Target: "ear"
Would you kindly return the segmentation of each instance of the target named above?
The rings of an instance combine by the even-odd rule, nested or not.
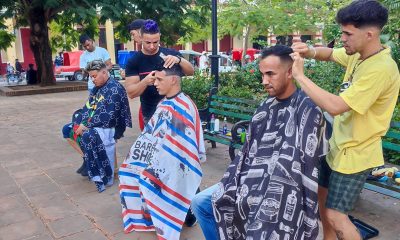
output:
[[[287,77],[290,79],[294,78],[293,77],[292,70],[292,66],[289,66],[287,72]]]

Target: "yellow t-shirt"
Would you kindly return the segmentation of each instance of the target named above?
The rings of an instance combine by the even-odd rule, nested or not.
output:
[[[350,76],[353,75],[351,85],[339,95],[350,106],[351,110],[336,116],[334,121],[332,138],[330,140],[330,150],[327,157],[327,161],[330,167],[335,171],[347,174],[356,173],[364,170],[382,165],[384,164],[381,142],[381,137],[385,135],[389,127],[392,115],[399,95],[400,79],[398,67],[390,55],[390,49],[388,48],[360,62],[358,53],[350,56],[346,54],[344,48],[333,50],[333,57],[336,62],[346,67],[346,73],[343,82],[347,82]]]

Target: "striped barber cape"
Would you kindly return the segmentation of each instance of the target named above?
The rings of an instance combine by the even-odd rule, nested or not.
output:
[[[132,146],[128,156],[119,169],[120,187],[120,192],[124,229],[126,233],[133,231],[156,231],[158,239],[178,240],[187,213],[192,199],[201,182],[202,174],[200,162],[205,161],[205,151],[201,123],[197,108],[190,98],[183,93],[179,93],[176,97],[161,100],[156,111],[141,134]]]

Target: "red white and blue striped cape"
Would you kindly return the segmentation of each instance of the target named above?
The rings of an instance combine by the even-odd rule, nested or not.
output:
[[[201,162],[205,161],[205,152],[202,128],[197,108],[190,98],[183,93],[179,94],[171,99],[164,98],[159,104],[156,111],[141,134],[132,146],[128,156],[119,169],[120,191],[124,229],[126,233],[133,231],[156,231],[159,239],[178,240],[188,209],[202,178]]]

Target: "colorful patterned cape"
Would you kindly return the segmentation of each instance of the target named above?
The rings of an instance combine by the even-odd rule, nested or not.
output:
[[[201,124],[197,108],[190,98],[182,93],[170,99],[164,98],[159,104],[156,111],[141,134],[133,145],[127,158],[121,166],[119,171],[120,185],[120,193],[122,208],[123,221],[125,232],[138,231],[156,231],[159,239],[178,240],[183,223],[193,197],[201,181],[202,173],[200,162],[205,160],[205,150]]]
[[[113,178],[113,166],[115,146],[115,140],[122,137],[126,127],[132,127],[131,121],[131,117],[127,95],[123,86],[111,77],[102,87],[93,89],[85,106],[83,107],[81,117],[77,118],[75,124],[82,123],[89,129],[82,134],[80,144],[84,155],[83,157],[87,167],[89,179],[95,183],[99,192],[103,191],[106,185],[111,185]]]
[[[318,162],[320,157],[326,154],[328,143],[325,136],[325,129],[326,125],[321,110],[302,91],[297,90],[292,96],[284,100],[269,98],[260,105],[250,123],[248,138],[242,149],[227,170],[212,197],[214,213],[216,219],[221,240],[231,239],[262,240],[277,240],[282,239],[286,240],[315,239],[318,234],[318,215],[317,192]]]

